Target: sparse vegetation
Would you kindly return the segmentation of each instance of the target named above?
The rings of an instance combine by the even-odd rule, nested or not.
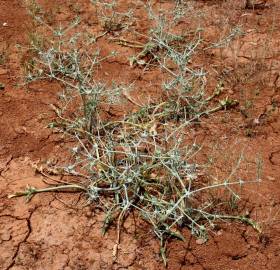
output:
[[[207,72],[200,68],[196,68],[191,64],[193,56],[199,48],[202,39],[200,29],[187,36],[172,33],[177,22],[168,23],[167,15],[156,15],[149,6],[148,11],[153,24],[150,30],[141,36],[148,42],[130,42],[118,38],[119,44],[133,48],[138,52],[130,58],[130,66],[137,65],[144,69],[148,67],[157,68],[163,75],[161,99],[157,102],[152,102],[131,112],[126,112],[117,120],[102,116],[102,104],[121,104],[125,99],[124,93],[129,92],[131,87],[121,83],[116,83],[113,78],[110,84],[98,79],[96,71],[104,61],[117,55],[117,51],[104,57],[96,45],[96,38],[90,42],[84,42],[84,36],[77,30],[80,20],[76,20],[64,27],[53,28],[45,23],[42,17],[34,16],[37,23],[46,27],[50,34],[47,38],[32,35],[29,49],[34,56],[25,67],[27,83],[40,80],[58,81],[64,88],[60,94],[61,108],[53,107],[58,119],[49,126],[70,135],[78,143],[72,149],[73,162],[63,168],[65,172],[77,177],[80,183],[59,184],[43,189],[29,188],[25,191],[14,194],[9,197],[25,196],[29,199],[36,193],[71,189],[84,191],[88,199],[101,207],[106,214],[104,222],[103,234],[113,222],[117,223],[118,233],[116,247],[119,243],[122,223],[132,211],[137,212],[141,218],[148,222],[161,243],[161,254],[165,265],[167,261],[165,253],[166,242],[171,236],[185,240],[179,230],[186,225],[198,238],[207,238],[207,231],[214,228],[217,221],[229,219],[244,222],[259,230],[258,225],[247,215],[235,214],[224,211],[222,205],[230,205],[233,210],[239,198],[237,189],[247,183],[258,182],[260,177],[250,180],[244,180],[239,171],[243,157],[242,152],[227,176],[212,176],[212,169],[215,165],[200,158],[199,154],[204,148],[194,142],[187,142],[185,134],[193,123],[198,123],[203,116],[210,116],[220,110],[226,110],[239,103],[225,96],[221,97],[222,87],[218,85],[213,94],[207,94],[206,84]],[[93,1],[98,10],[102,10],[100,17],[105,35],[129,28],[132,13],[118,13],[115,8],[116,3],[102,3],[98,1]],[[218,43],[210,46],[221,46],[240,33],[239,28]],[[178,21],[183,11],[183,6],[177,0],[175,10]],[[32,1],[31,14],[38,14],[40,10]],[[214,199],[216,190],[223,190],[220,200]],[[117,256],[117,247],[113,255]]]

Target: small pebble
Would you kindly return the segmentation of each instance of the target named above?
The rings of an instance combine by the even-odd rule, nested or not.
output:
[[[93,214],[91,210],[87,210],[85,214],[86,217],[88,218],[92,218]]]
[[[1,239],[4,241],[9,241],[11,238],[11,234],[8,232],[6,232],[1,235]]]
[[[207,239],[203,238],[200,238],[196,240],[196,244],[201,245],[207,242]]]
[[[267,176],[267,179],[271,181],[275,181],[275,177]]]

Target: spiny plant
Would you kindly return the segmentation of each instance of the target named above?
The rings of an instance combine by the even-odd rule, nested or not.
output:
[[[121,12],[117,10],[118,6],[116,1],[107,1],[109,2],[95,0],[91,0],[91,2],[94,6],[96,9],[96,16],[100,22],[103,28],[106,33],[118,31],[124,31],[128,29],[132,25],[133,15],[133,11],[134,10],[130,9],[126,12]]]
[[[68,189],[83,191],[89,200],[102,208],[105,213],[103,232],[104,234],[113,222],[117,222],[118,233],[114,253],[116,257],[120,238],[121,225],[131,212],[138,212],[140,217],[149,223],[161,244],[160,252],[165,264],[167,263],[165,252],[166,242],[171,236],[184,240],[180,231],[183,226],[189,227],[192,233],[201,238],[207,238],[207,231],[215,226],[216,221],[228,219],[242,221],[258,229],[257,224],[246,215],[228,215],[221,210],[221,202],[213,199],[214,190],[223,189],[222,197],[235,201],[239,199],[234,187],[243,186],[244,183],[259,181],[259,177],[254,181],[246,181],[237,174],[243,155],[238,159],[236,166],[227,176],[220,180],[212,177],[208,164],[198,158],[201,147],[194,143],[187,143],[182,132],[195,120],[199,119],[204,114],[209,114],[228,107],[234,102],[226,99],[213,108],[208,106],[209,101],[218,95],[218,91],[208,98],[204,92],[204,78],[207,74],[199,70],[194,70],[189,65],[190,60],[200,41],[200,37],[179,47],[170,43],[170,35],[162,28],[158,31],[153,31],[151,40],[162,51],[154,56],[160,69],[170,75],[169,79],[163,83],[163,88],[167,93],[165,99],[158,103],[150,103],[133,113],[129,113],[118,120],[103,119],[101,108],[102,103],[122,103],[122,91],[128,88],[124,85],[108,84],[96,79],[95,71],[101,62],[115,54],[102,57],[98,49],[89,52],[80,39],[80,33],[71,33],[80,21],[76,20],[68,26],[54,29],[46,25],[52,34],[44,44],[34,42],[29,49],[33,51],[34,55],[26,77],[28,83],[37,80],[47,80],[59,82],[64,90],[60,96],[62,108],[54,108],[58,120],[50,126],[66,133],[78,143],[72,148],[73,162],[63,168],[65,172],[83,179],[80,183],[64,183],[41,189],[30,187],[25,191],[10,195],[10,197],[25,196],[29,199],[36,193],[56,191]],[[167,60],[174,62],[175,70],[171,70],[166,64]],[[37,18],[40,23],[44,24],[43,19]]]

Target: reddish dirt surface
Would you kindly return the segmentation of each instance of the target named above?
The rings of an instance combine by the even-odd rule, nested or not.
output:
[[[6,86],[0,92],[0,269],[146,269],[164,269],[159,252],[159,244],[148,226],[131,218],[125,222],[118,257],[115,262],[112,255],[116,237],[116,232],[113,227],[105,236],[101,235],[103,215],[94,205],[85,206],[86,200],[79,194],[47,194],[36,196],[26,205],[24,198],[8,199],[6,195],[23,188],[28,184],[38,187],[44,187],[42,175],[36,174],[32,164],[52,159],[63,161],[67,160],[67,139],[45,127],[54,117],[48,104],[56,104],[59,86],[42,83],[33,84],[27,90],[20,86],[22,56],[15,45],[19,43],[24,45],[31,30],[31,20],[27,14],[24,1],[12,0],[0,0],[0,52],[4,57],[0,64],[0,82]],[[221,32],[235,25],[242,25],[246,35],[233,42],[226,49],[211,49],[197,55],[197,63],[206,67],[209,72],[208,76],[215,81],[222,76],[227,94],[240,101],[239,106],[233,110],[218,113],[202,122],[202,130],[195,131],[209,142],[219,141],[225,157],[231,154],[231,149],[221,145],[246,145],[246,155],[249,162],[253,163],[257,154],[263,158],[263,172],[261,184],[247,185],[244,191],[243,210],[249,211],[252,218],[259,222],[262,228],[262,234],[247,225],[234,223],[223,223],[218,231],[210,233],[209,241],[199,246],[188,230],[183,231],[187,242],[172,240],[168,245],[168,269],[211,270],[249,269],[254,270],[276,270],[280,268],[280,135],[280,53],[280,5],[279,1],[268,1],[267,9],[244,9],[244,1],[210,1],[193,1],[194,8],[201,9],[206,41],[217,40]],[[116,48],[123,54],[114,60],[105,62],[99,74],[105,79],[108,75],[126,83],[135,82],[139,94],[134,97],[138,102],[145,102],[144,98],[151,93],[155,93],[160,84],[154,70],[144,76],[141,70],[130,68],[126,57],[134,50],[100,40],[104,56],[112,49]],[[71,11],[78,8],[75,3],[79,4],[79,14],[87,25],[95,24],[94,16],[89,7],[89,1],[46,1],[39,1],[47,11],[61,7],[56,19],[64,22],[73,17]],[[120,1],[122,7],[133,6],[132,1]],[[161,1],[162,8],[167,8],[172,1]],[[138,27],[144,31],[146,27],[145,22],[140,20]]]

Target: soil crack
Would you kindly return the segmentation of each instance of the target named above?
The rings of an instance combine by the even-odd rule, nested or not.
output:
[[[36,211],[37,207],[30,212],[30,215],[26,218],[25,218],[27,226],[28,231],[27,231],[26,235],[23,240],[18,243],[16,247],[16,250],[13,256],[12,255],[12,260],[10,264],[5,268],[5,270],[9,270],[10,269],[15,265],[16,259],[18,255],[20,248],[23,243],[27,242],[28,239],[32,232],[32,230],[31,219],[34,212]],[[11,216],[11,217],[16,218],[16,217]],[[7,215],[5,216],[10,216],[8,215]]]

